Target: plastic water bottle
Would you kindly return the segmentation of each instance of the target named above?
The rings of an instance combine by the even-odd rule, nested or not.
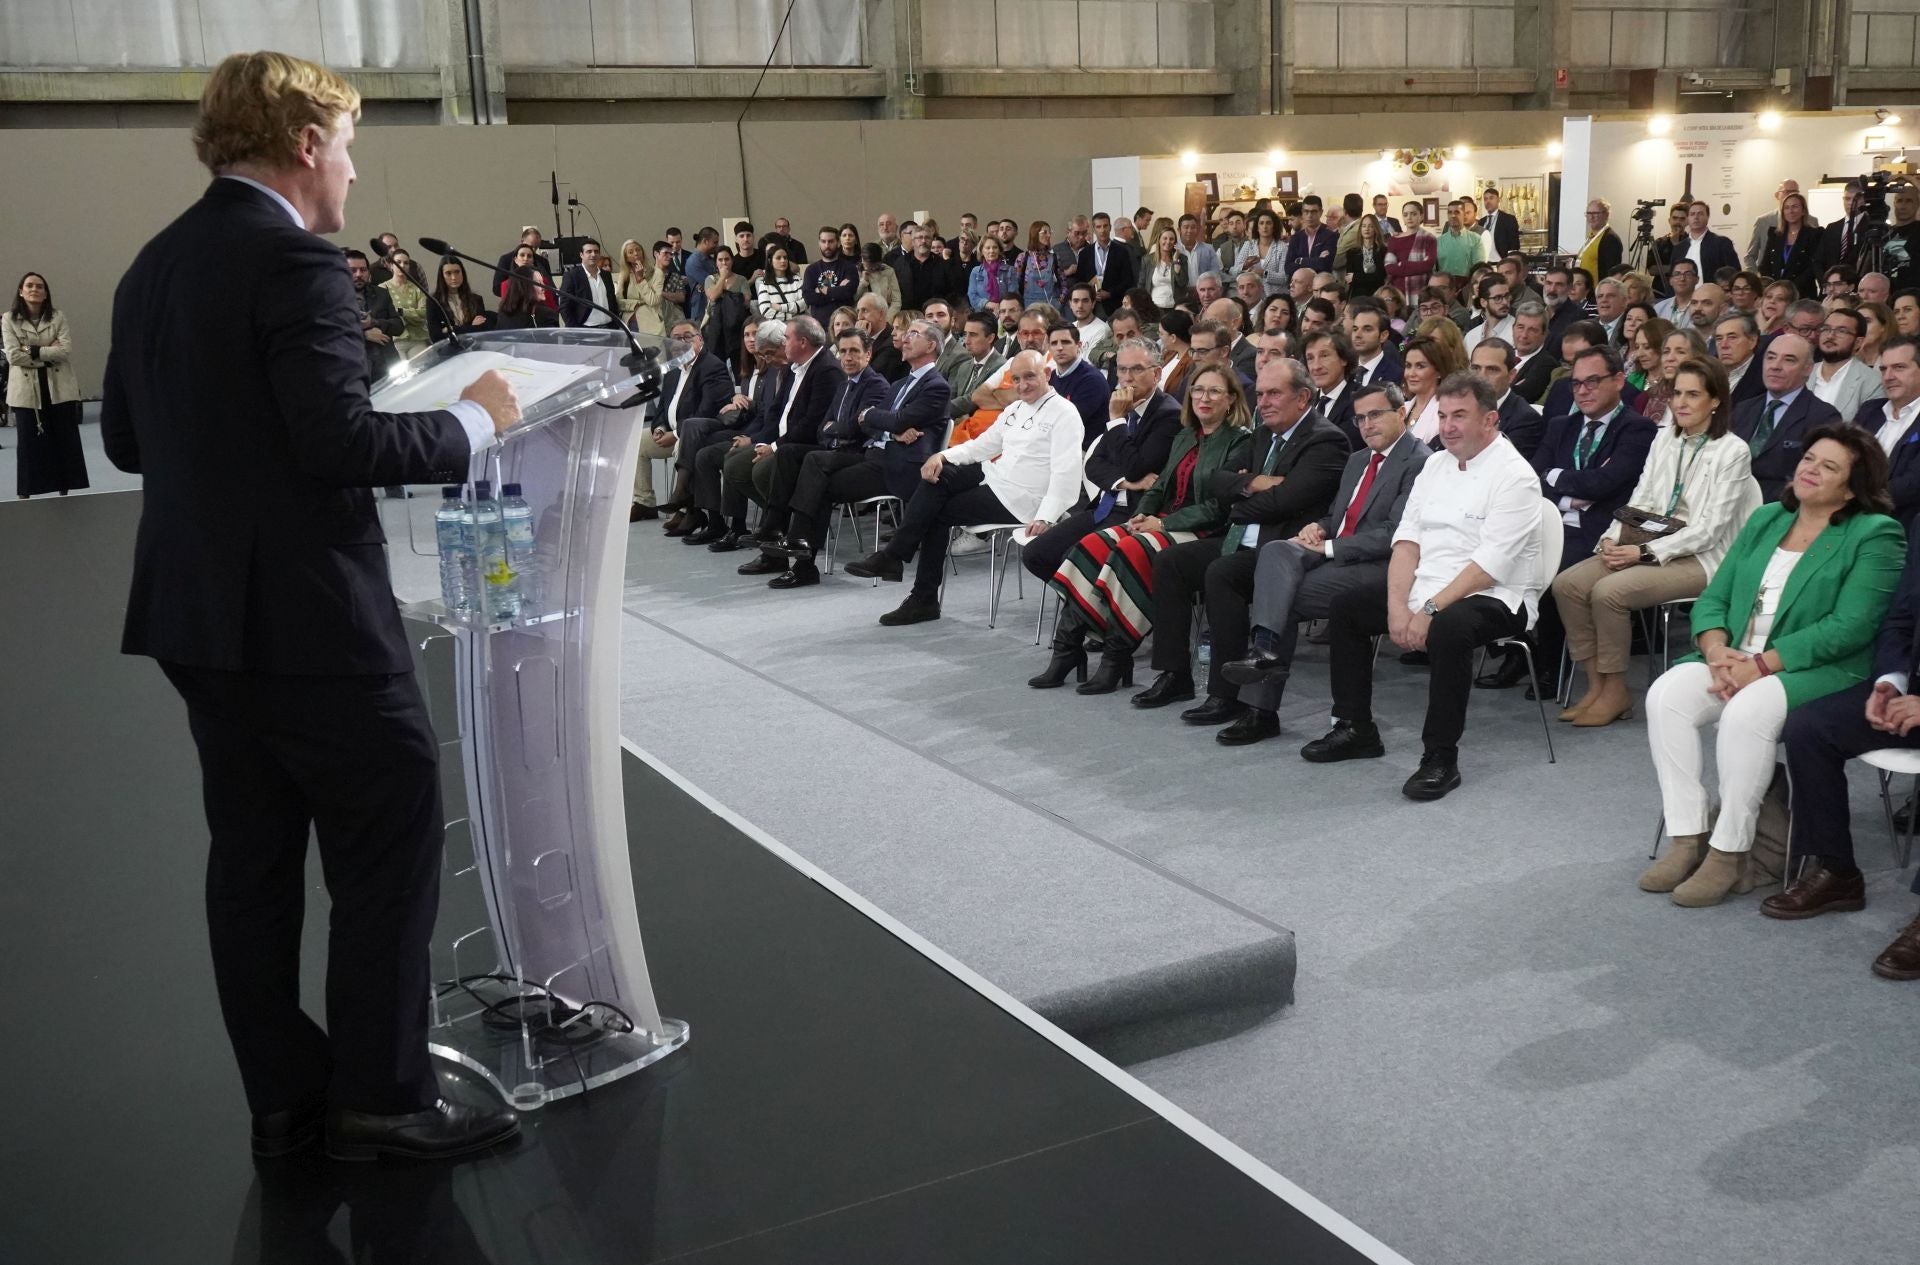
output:
[[[1202,631],[1197,644],[1197,657],[1198,667],[1203,670],[1209,669],[1211,661],[1211,650],[1210,631]]]
[[[503,485],[500,505],[505,534],[506,554],[509,567],[516,575],[515,586],[519,613],[536,614],[539,605],[534,566],[534,558],[536,543],[533,511],[522,495],[522,484],[508,483]]]
[[[475,484],[476,497],[473,506],[474,535],[481,589],[476,596],[475,608],[484,618],[492,620],[512,619],[517,613],[517,593],[514,586],[515,575],[508,560],[505,528],[500,505],[493,497],[491,483],[482,481]]]
[[[443,502],[436,513],[436,535],[440,560],[440,577],[443,603],[448,611],[457,614],[469,614],[472,604],[467,579],[473,572],[473,550],[469,522],[469,510],[461,495],[462,489],[456,485],[442,488]]]

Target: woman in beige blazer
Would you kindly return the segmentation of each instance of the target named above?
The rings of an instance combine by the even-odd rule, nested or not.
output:
[[[22,499],[49,492],[65,495],[71,490],[90,486],[78,429],[81,413],[78,380],[71,363],[71,347],[67,317],[55,307],[44,275],[30,272],[22,276],[10,309],[0,320],[0,343],[9,367],[6,396],[12,419],[20,437],[17,471],[17,493]]]

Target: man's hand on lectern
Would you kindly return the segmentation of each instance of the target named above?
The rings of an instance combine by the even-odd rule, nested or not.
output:
[[[491,417],[496,433],[504,432],[520,420],[521,412],[515,389],[503,373],[497,370],[488,370],[466,388],[459,398],[479,403]]]

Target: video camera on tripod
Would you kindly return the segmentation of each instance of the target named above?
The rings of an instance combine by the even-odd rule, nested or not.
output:
[[[1638,234],[1648,237],[1652,237],[1652,227],[1655,217],[1655,210],[1669,205],[1665,199],[1637,199],[1635,209],[1630,217],[1639,225]]]
[[[1821,176],[1821,184],[1841,184],[1850,190],[1857,190],[1861,201],[1858,207],[1846,206],[1847,215],[1860,214],[1860,220],[1853,230],[1854,250],[1850,263],[1856,275],[1872,271],[1883,271],[1883,249],[1888,235],[1890,210],[1888,194],[1895,181],[1893,174],[1883,171],[1872,171],[1856,176]]]

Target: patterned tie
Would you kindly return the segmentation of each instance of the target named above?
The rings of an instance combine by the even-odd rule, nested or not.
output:
[[[1246,522],[1235,522],[1230,527],[1223,541],[1222,555],[1230,555],[1238,551],[1242,546],[1250,524]],[[1264,475],[1272,473],[1285,441],[1276,437],[1270,446],[1260,474]]]
[[[1750,443],[1750,454],[1754,457],[1758,457],[1764,449],[1775,429],[1781,405],[1778,399],[1770,399],[1765,407],[1760,423],[1756,428]]]
[[[1366,470],[1356,489],[1354,496],[1348,505],[1337,533],[1338,537],[1346,537],[1353,534],[1361,517],[1373,484],[1385,458],[1384,454],[1376,452],[1371,457]]]
[[[1596,444],[1596,430],[1599,423],[1588,417],[1576,445],[1573,462],[1575,471],[1583,470]]]
[[[1102,493],[1095,503],[1093,511],[1095,523],[1102,522],[1117,502],[1117,492],[1111,489]],[[1125,416],[1126,433],[1131,437],[1134,433],[1139,419],[1137,410],[1130,410]]]

